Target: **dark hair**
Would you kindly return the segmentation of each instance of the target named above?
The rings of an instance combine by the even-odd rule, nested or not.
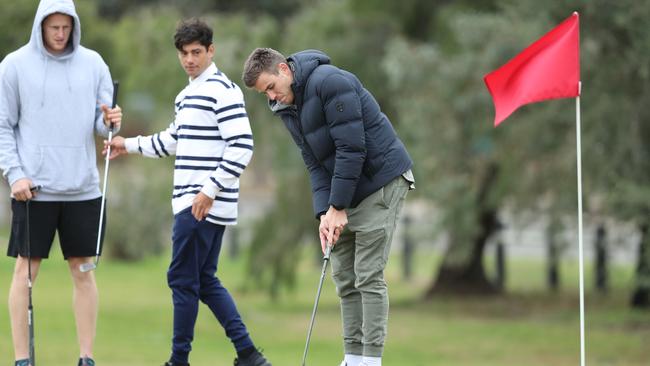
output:
[[[182,50],[182,47],[188,44],[198,41],[199,43],[207,48],[212,44],[213,30],[204,22],[197,18],[191,18],[189,19],[183,20],[178,24],[174,38],[174,42],[175,46],[178,50]]]
[[[286,62],[286,58],[279,52],[271,48],[256,48],[248,57],[244,65],[244,70],[242,76],[243,81],[248,88],[252,88],[256,84],[257,80],[262,72],[268,72],[277,75],[279,72],[277,65],[281,63]]]

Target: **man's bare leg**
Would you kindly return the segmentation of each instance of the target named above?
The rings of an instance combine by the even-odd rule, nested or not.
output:
[[[94,257],[69,257],[68,263],[73,281],[73,305],[76,323],[77,334],[80,350],[80,357],[93,357],[93,350],[96,328],[98,309],[98,292],[93,271],[85,272],[80,272],[79,267],[82,263],[91,262]]]

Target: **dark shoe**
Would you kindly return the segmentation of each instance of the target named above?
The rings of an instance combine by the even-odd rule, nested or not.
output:
[[[95,361],[92,359],[88,357],[83,357],[79,359],[78,366],[95,366]]]
[[[15,366],[29,366],[30,364],[29,359],[23,359],[21,360],[16,360],[15,362]]]
[[[163,366],[190,366],[190,364],[188,363],[179,363],[171,361],[167,361]]]
[[[236,358],[234,361],[234,366],[272,366],[272,364],[266,360],[264,356],[257,350],[245,358],[240,359]]]

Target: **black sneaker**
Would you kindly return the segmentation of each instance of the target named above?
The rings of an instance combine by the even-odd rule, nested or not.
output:
[[[23,359],[21,360],[16,360],[15,362],[15,366],[29,366],[30,364],[29,359]]]
[[[190,366],[190,364],[188,363],[181,363],[170,361],[168,361],[164,363],[163,366]]]
[[[92,358],[86,357],[81,357],[78,362],[78,366],[95,366],[95,362]]]
[[[265,358],[259,351],[255,350],[253,353],[246,357],[241,359],[236,358],[234,361],[234,366],[272,366],[272,364],[265,359]]]

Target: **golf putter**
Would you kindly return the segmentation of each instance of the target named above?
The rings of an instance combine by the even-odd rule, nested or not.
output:
[[[109,159],[111,150],[110,143],[112,139],[114,127],[112,121],[109,128],[108,140],[109,144],[108,149],[106,154],[102,195],[101,202],[100,215],[97,238],[96,253],[94,262],[82,263],[79,267],[80,272],[88,272],[96,269],[98,265],[101,247],[102,233],[105,205],[107,188],[107,184],[109,164],[110,159]],[[112,108],[115,108],[117,101],[117,96],[119,85],[119,81],[114,81],[113,85]]]
[[[327,266],[329,262],[332,249],[332,244],[328,242],[327,245],[325,254],[323,258],[323,265],[317,292],[315,302],[312,313],[309,327],[308,331],[307,338],[302,361],[302,366],[305,366],[305,364],[309,347],[310,341],[315,319],[316,312],[318,307],[319,300],[326,273]]]
[[[25,236],[26,247],[28,263],[28,317],[29,343],[29,361],[31,366],[35,366],[35,353],[34,330],[34,315],[32,299],[32,283],[31,260],[30,224],[29,209],[31,199],[25,202],[25,214],[26,212],[25,227],[26,231]],[[42,186],[38,185],[30,188],[31,192],[38,192]]]

